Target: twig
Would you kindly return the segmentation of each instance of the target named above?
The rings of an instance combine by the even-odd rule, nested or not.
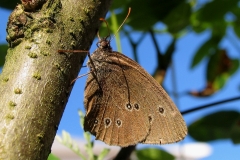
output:
[[[158,44],[156,38],[152,29],[150,29],[149,32],[151,37],[153,41],[153,43],[155,47],[157,53],[158,59],[158,63],[159,65],[161,61],[163,56],[161,52]]]
[[[209,104],[196,107],[194,107],[191,109],[181,112],[182,115],[183,113],[183,115],[188,113],[203,109],[214,106],[220,104],[229,102],[237,100],[240,100],[240,96],[236,97],[228,99],[227,99],[220,101],[212,103]]]

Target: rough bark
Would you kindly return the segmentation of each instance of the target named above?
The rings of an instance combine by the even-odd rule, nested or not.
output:
[[[110,0],[48,0],[39,6],[33,8],[30,3],[25,6],[21,4],[16,7],[9,18],[7,29],[8,34],[7,39],[9,43],[9,48],[4,67],[0,76],[0,159],[21,160],[42,160],[46,159],[51,151],[51,146],[66,104],[72,88],[70,82],[76,77],[85,58],[86,54],[67,53],[61,54],[57,53],[59,49],[72,49],[89,50],[100,23],[99,18],[104,17],[110,5]],[[29,3],[25,0],[21,2]]]

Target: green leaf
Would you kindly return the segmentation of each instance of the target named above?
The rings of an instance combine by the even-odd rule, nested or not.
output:
[[[232,12],[235,16],[235,19],[232,24],[233,26],[233,28],[237,36],[240,37],[240,26],[239,28],[240,24],[240,11],[238,6],[234,6],[236,7],[233,9],[232,8]]]
[[[235,72],[236,74],[236,72],[240,66],[239,67],[240,63],[239,59],[231,59],[231,66],[228,73],[231,75],[233,75]]]
[[[236,6],[237,6],[238,0],[233,0],[229,1],[225,0],[216,0],[208,3],[198,10],[191,15],[191,23],[194,30],[194,31],[199,32],[205,31],[205,30],[209,28],[212,29],[213,35],[217,35],[222,37],[225,33],[226,27],[228,25],[226,20],[225,19],[225,15],[231,11],[231,10],[235,10]],[[216,9],[217,7],[217,11]]]
[[[127,20],[126,24],[130,26],[134,30],[147,31],[151,28],[157,23],[161,21],[166,17],[170,15],[166,21],[170,24],[171,22],[171,26],[169,29],[175,32],[177,31],[175,30],[181,30],[181,29],[188,24],[189,18],[185,18],[186,16],[189,17],[190,9],[190,5],[183,0],[167,0],[169,1],[159,0],[144,1],[134,0],[128,1],[124,0],[125,2],[124,4],[121,0],[121,3],[120,3],[116,1],[113,2],[113,7],[110,9],[115,11],[119,13],[119,7],[122,7],[120,11],[120,13],[116,14],[118,22],[122,22],[125,17],[129,7],[132,9],[130,15]],[[170,20],[174,17],[174,20],[178,20],[178,25],[172,23],[175,23]],[[181,11],[179,10],[184,11],[183,14],[179,15],[177,12]],[[176,11],[172,12],[171,11],[176,9]],[[114,9],[118,8],[118,10],[114,10]],[[110,22],[108,26],[111,26]]]
[[[149,148],[145,149],[137,150],[136,153],[139,160],[173,160],[175,159],[173,155],[169,154],[169,153],[159,149],[155,148]]]
[[[119,1],[112,1],[111,7],[110,10],[119,9],[120,7],[120,9],[124,8],[124,5],[127,9],[127,7],[131,7],[132,6],[128,6],[126,5],[129,0],[123,0]]]
[[[0,67],[2,67],[4,65],[5,61],[5,57],[7,53],[8,45],[6,44],[1,44],[0,47]]]
[[[78,144],[72,140],[71,135],[67,132],[63,130],[62,133],[62,137],[61,137],[57,135],[56,136],[56,140],[57,140],[62,144],[69,148],[70,149],[76,154],[84,160],[86,160],[86,159],[82,154],[80,151]]]
[[[96,158],[93,157],[95,157],[93,152],[93,148],[94,144],[91,140],[91,134],[87,132],[82,133],[84,134],[84,137],[87,142],[85,145],[85,148],[88,155],[88,159],[92,160]],[[83,130],[84,118],[84,113],[80,110],[78,110],[78,113],[80,117],[80,124]]]
[[[101,152],[97,158],[97,160],[103,160],[110,151],[110,149],[108,149],[104,148]]]
[[[209,141],[221,139],[225,139],[230,138],[230,133],[229,131],[231,130],[232,126],[240,115],[239,112],[233,111],[221,111],[211,114],[208,115],[198,120],[191,124],[188,128],[188,132],[190,136],[192,136],[195,140],[200,141]]]
[[[209,61],[207,65],[207,81],[213,83],[213,86],[215,90],[219,90],[220,89],[226,84],[228,80],[231,76],[233,74],[237,71],[239,67],[239,63],[238,59],[230,59],[227,53],[227,51],[223,50],[218,50],[218,51],[210,56]]]
[[[240,117],[238,117],[238,118],[233,125],[231,131],[230,135],[231,139],[234,144],[239,144],[240,142]]]
[[[84,120],[84,116],[85,116],[83,112],[80,110],[78,110],[78,112],[80,119],[80,125],[83,130]]]
[[[220,40],[221,39],[214,37],[212,37],[204,43],[198,50],[195,54],[193,59],[192,61],[191,68],[193,68],[201,62],[204,58],[208,56],[212,53],[216,52],[217,47],[218,49],[218,44]]]
[[[154,24],[158,22],[158,20],[150,4],[146,3],[148,1],[142,1],[132,0],[131,2],[130,0],[129,6],[131,6],[132,10],[130,16],[129,16],[127,21],[127,25],[131,26],[134,30],[146,31],[150,29]],[[122,21],[126,16],[126,14],[124,15],[122,14],[120,15]],[[128,13],[127,12],[128,8],[126,8],[123,13]],[[119,20],[120,18],[118,18],[118,22]],[[146,17],[147,14],[147,19]]]
[[[152,0],[150,1],[144,1],[151,6],[150,10],[151,9],[158,20],[161,21],[171,13],[171,11],[178,7],[180,5],[181,5],[187,1],[183,0],[166,0],[168,1],[164,0]],[[140,9],[142,12],[141,8]]]
[[[227,82],[229,78],[229,75],[227,73],[223,73],[223,74],[217,76],[213,82],[213,86],[214,90],[218,90],[224,87],[224,86]]]
[[[187,26],[189,25],[189,21],[191,13],[191,7],[189,3],[187,3],[183,2],[183,3],[179,5],[170,12],[163,20],[163,21],[168,27],[168,31],[172,33],[172,34],[176,34],[177,33],[183,29]],[[182,14],[179,14],[180,13]]]
[[[121,53],[122,53],[120,37],[119,33],[117,31],[120,26],[122,22],[118,23],[117,18],[115,13],[111,11],[111,23],[112,21],[111,29],[114,31],[115,35],[116,38],[115,38],[117,46],[117,51]]]
[[[229,69],[224,73],[218,76],[214,81],[213,85],[216,90],[221,89],[227,82],[229,78],[231,78],[232,75],[238,70],[239,66],[239,60],[237,59],[231,59],[230,61],[231,65]]]
[[[48,158],[47,160],[59,160],[61,159],[51,153]]]
[[[209,60],[207,66],[207,72],[206,70],[207,76],[206,75],[207,81],[213,82],[220,74],[222,74],[223,71],[221,70],[222,64],[221,65],[222,59],[222,52],[220,50],[216,50],[216,52],[211,55],[210,54]]]
[[[217,21],[221,19],[224,19],[225,14],[230,10],[234,8],[238,5],[238,0],[214,0],[210,2],[205,4],[203,7],[196,12],[197,16],[197,18],[199,21],[210,22]]]
[[[238,37],[239,39],[240,37],[240,26],[239,28],[240,24],[240,18],[237,18],[235,22],[233,23],[233,27],[234,31]]]
[[[147,31],[154,25],[159,22],[163,20],[170,12],[173,9],[184,2],[186,1],[182,0],[167,0],[169,1],[163,0],[156,0],[146,1],[132,0],[128,2],[130,3],[126,3],[124,10],[126,11],[129,8],[127,7],[131,7],[132,9],[132,11],[128,19],[128,25],[132,27],[134,30]]]
[[[225,36],[227,27],[227,21],[226,23],[224,19],[221,19],[223,20],[213,22],[212,24],[211,22],[212,36],[217,37],[220,39],[221,38],[224,36]]]

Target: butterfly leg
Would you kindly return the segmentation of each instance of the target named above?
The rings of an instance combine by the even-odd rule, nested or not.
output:
[[[88,73],[78,76],[78,77],[71,81],[70,85],[71,85],[78,79],[91,73],[92,72],[88,72]]]
[[[97,82],[97,83],[99,87],[101,91],[102,89],[102,88],[100,84],[98,79],[97,78],[97,71],[92,59],[91,58],[89,51],[88,54],[87,54],[89,58],[89,60],[93,68],[94,72],[91,71],[90,73],[92,74],[94,78]]]

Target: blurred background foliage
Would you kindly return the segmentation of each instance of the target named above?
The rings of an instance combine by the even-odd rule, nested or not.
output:
[[[194,97],[202,98],[202,100],[214,94],[218,91],[221,91],[228,81],[239,69],[240,56],[236,57],[230,57],[228,51],[220,46],[222,39],[229,36],[226,31],[229,27],[233,28],[234,34],[240,39],[240,0],[206,0],[200,6],[197,0],[150,0],[146,1],[132,0],[124,0],[118,1],[114,0],[110,12],[112,16],[107,19],[112,33],[115,33],[116,29],[126,16],[130,6],[133,9],[127,21],[121,29],[120,33],[127,37],[132,48],[135,60],[138,61],[138,53],[137,49],[144,38],[148,35],[152,38],[158,59],[158,65],[155,70],[154,77],[161,83],[174,55],[176,47],[176,42],[182,37],[191,32],[201,33],[207,30],[211,32],[211,36],[197,49],[193,56],[191,65],[191,69],[196,68],[203,61],[207,61],[205,68],[205,88],[198,91],[190,91],[187,93]],[[231,139],[235,144],[240,143],[240,114],[236,111],[223,111],[225,110],[207,115],[192,123],[189,127],[189,135],[197,141],[207,142],[219,139]],[[173,157],[167,153],[158,149],[148,149],[137,150],[137,156],[141,159],[162,159],[166,156],[173,160]],[[172,37],[172,41],[164,53],[159,49],[159,45],[156,41],[156,36],[163,33],[169,33]],[[19,0],[0,0],[0,7],[12,10],[14,9]],[[0,68],[4,63],[4,59],[8,48],[7,44],[0,44]],[[132,35],[137,32],[142,35],[137,41],[133,41]],[[101,27],[100,35],[108,35],[106,28]],[[234,41],[230,42],[239,50],[239,44]],[[164,24],[164,28],[157,28],[159,23]]]

